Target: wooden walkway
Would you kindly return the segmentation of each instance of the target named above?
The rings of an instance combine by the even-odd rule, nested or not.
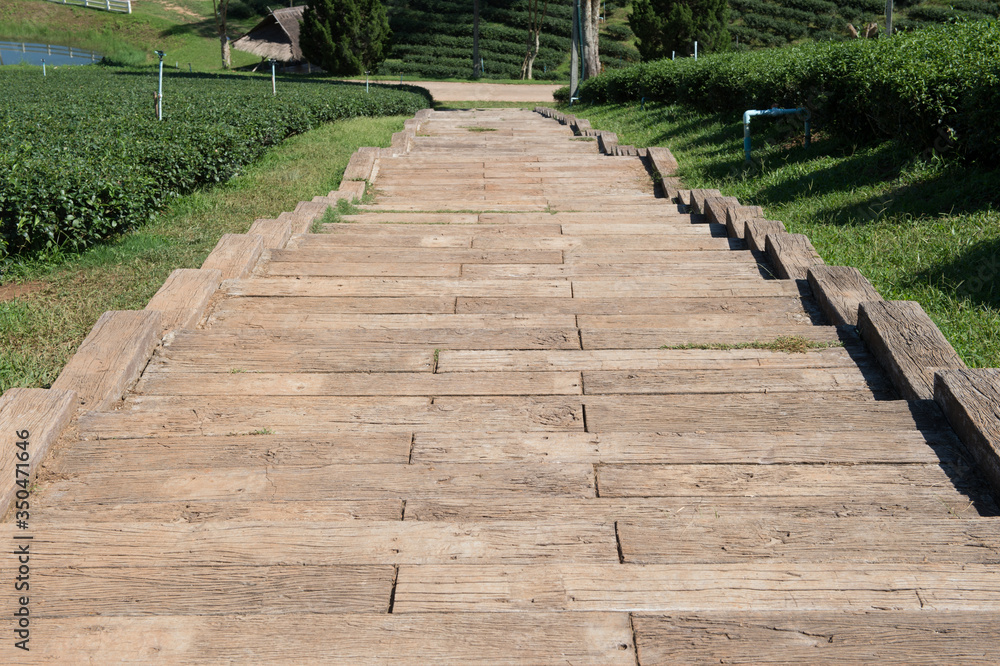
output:
[[[125,401],[83,413],[72,435],[52,450],[33,493],[32,652],[13,656],[30,661],[617,664],[766,662],[995,663],[1000,660],[1000,526],[995,505],[933,400],[902,400],[853,330],[828,325],[803,281],[776,279],[766,256],[656,194],[643,159],[599,155],[595,143],[532,111],[495,109],[430,114],[406,154],[378,159],[376,203],[263,253],[252,274],[222,283],[202,323],[168,333]],[[754,348],[711,349],[790,336],[828,344],[800,353]]]

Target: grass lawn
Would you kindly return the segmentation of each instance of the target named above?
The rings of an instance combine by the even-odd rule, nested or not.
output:
[[[571,113],[590,120],[593,127],[617,132],[620,142],[640,146],[668,146],[680,162],[680,176],[690,188],[716,188],[746,204],[762,206],[768,218],[783,221],[790,232],[807,234],[827,264],[855,266],[860,269],[886,299],[919,301],[965,361],[971,367],[1000,367],[1000,189],[1000,173],[932,155],[913,155],[888,142],[876,146],[856,147],[817,134],[810,148],[801,147],[801,127],[758,118],[753,125],[754,161],[751,167],[744,166],[741,118],[729,115],[708,115],[677,106],[647,103],[644,110],[638,104],[574,105]]]
[[[360,146],[388,147],[393,132],[402,130],[404,117],[386,117],[344,120],[286,140],[240,176],[222,185],[178,198],[159,217],[148,224],[111,242],[49,264],[30,264],[20,269],[17,282],[29,283],[33,293],[0,303],[0,392],[12,386],[48,387],[99,317],[105,310],[142,309],[174,268],[198,268],[223,233],[244,233],[256,218],[275,218],[280,212],[293,210],[297,203],[336,189],[351,154]]]

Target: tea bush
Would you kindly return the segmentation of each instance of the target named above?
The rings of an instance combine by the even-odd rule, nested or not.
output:
[[[990,160],[1000,157],[1000,120],[991,111],[1000,95],[1000,64],[995,54],[1000,50],[1000,24],[984,21],[928,27],[887,40],[854,40],[842,42],[813,43],[759,51],[712,54],[695,59],[654,61],[610,72],[583,82],[580,92],[581,101],[599,103],[646,99],[689,105],[701,110],[739,113],[752,108],[805,106],[811,110],[815,124],[859,143],[890,137],[916,148],[945,152],[956,151],[972,158]]]
[[[0,263],[10,255],[28,251],[60,249],[76,251],[113,234],[135,227],[153,215],[168,199],[206,184],[226,181],[277,142],[326,122],[349,117],[410,114],[430,104],[425,90],[374,85],[367,94],[363,85],[304,79],[279,80],[277,97],[271,95],[270,77],[168,73],[164,81],[163,122],[155,120],[153,98],[157,84],[155,71],[103,67],[51,68],[44,79],[37,68],[22,67],[0,71],[0,123],[5,141],[0,146]]]

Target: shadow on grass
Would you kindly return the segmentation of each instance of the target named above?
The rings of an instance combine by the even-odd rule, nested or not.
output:
[[[915,275],[917,280],[931,283],[948,285],[954,289],[957,296],[967,299],[978,305],[1000,309],[1000,238],[994,238],[973,245],[950,261],[938,264]]]

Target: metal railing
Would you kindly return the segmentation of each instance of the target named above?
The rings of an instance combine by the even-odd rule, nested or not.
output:
[[[70,47],[32,43],[7,41],[0,41],[0,52],[10,53],[35,54],[67,57],[84,60],[89,60],[93,63],[101,60],[103,56],[99,53],[90,50]]]
[[[59,4],[80,6],[114,12],[118,12],[132,14],[131,0],[47,0]]]

